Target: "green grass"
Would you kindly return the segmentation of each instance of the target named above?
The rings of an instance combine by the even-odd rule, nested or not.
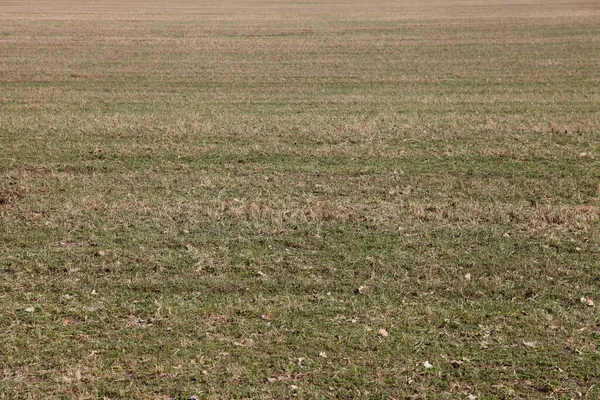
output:
[[[233,2],[168,5],[149,0],[124,7],[104,1],[82,5],[64,2],[6,3],[0,17],[0,398],[80,399],[301,398],[430,399],[596,399],[600,397],[600,107],[600,10],[593,1],[504,4],[426,1],[416,5],[409,2]]]

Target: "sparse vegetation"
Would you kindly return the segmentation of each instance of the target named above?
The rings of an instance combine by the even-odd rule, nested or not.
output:
[[[95,2],[3,2],[0,18],[0,398],[192,399],[196,398],[596,399],[600,397],[600,289],[598,201],[600,178],[600,9],[594,0],[503,3],[426,1],[336,2],[161,2],[146,0],[124,5],[103,0]]]

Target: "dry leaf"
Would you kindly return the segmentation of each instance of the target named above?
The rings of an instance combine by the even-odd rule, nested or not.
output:
[[[320,352],[319,355],[319,357],[326,358],[328,357],[326,353],[327,352]]]
[[[383,337],[388,337],[389,335],[389,334],[386,329],[382,328],[380,330],[379,328],[378,334]]]
[[[536,343],[535,342],[531,342],[523,341],[522,344],[526,347],[530,348],[534,348],[536,347]]]
[[[477,396],[470,394],[468,396],[468,400],[477,400]]]
[[[35,311],[34,307],[28,307],[23,310],[26,312],[31,313]]]
[[[423,361],[423,365],[425,369],[429,369],[433,368],[433,366],[429,361],[425,361],[424,363]]]

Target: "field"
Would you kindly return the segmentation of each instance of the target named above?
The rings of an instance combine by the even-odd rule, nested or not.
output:
[[[112,1],[2,1],[0,10],[0,399],[364,398],[369,399],[600,399],[600,8],[597,0],[499,1],[488,0],[310,1]]]

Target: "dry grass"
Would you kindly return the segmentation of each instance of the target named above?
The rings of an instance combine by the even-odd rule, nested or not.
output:
[[[121,5],[103,0],[86,3],[60,1],[4,2],[0,8],[0,166],[0,397],[5,398],[333,398],[488,399],[597,399],[600,395],[599,187],[600,155],[600,9],[595,1],[501,2],[490,1],[266,2],[261,1],[177,2],[142,0]]]

